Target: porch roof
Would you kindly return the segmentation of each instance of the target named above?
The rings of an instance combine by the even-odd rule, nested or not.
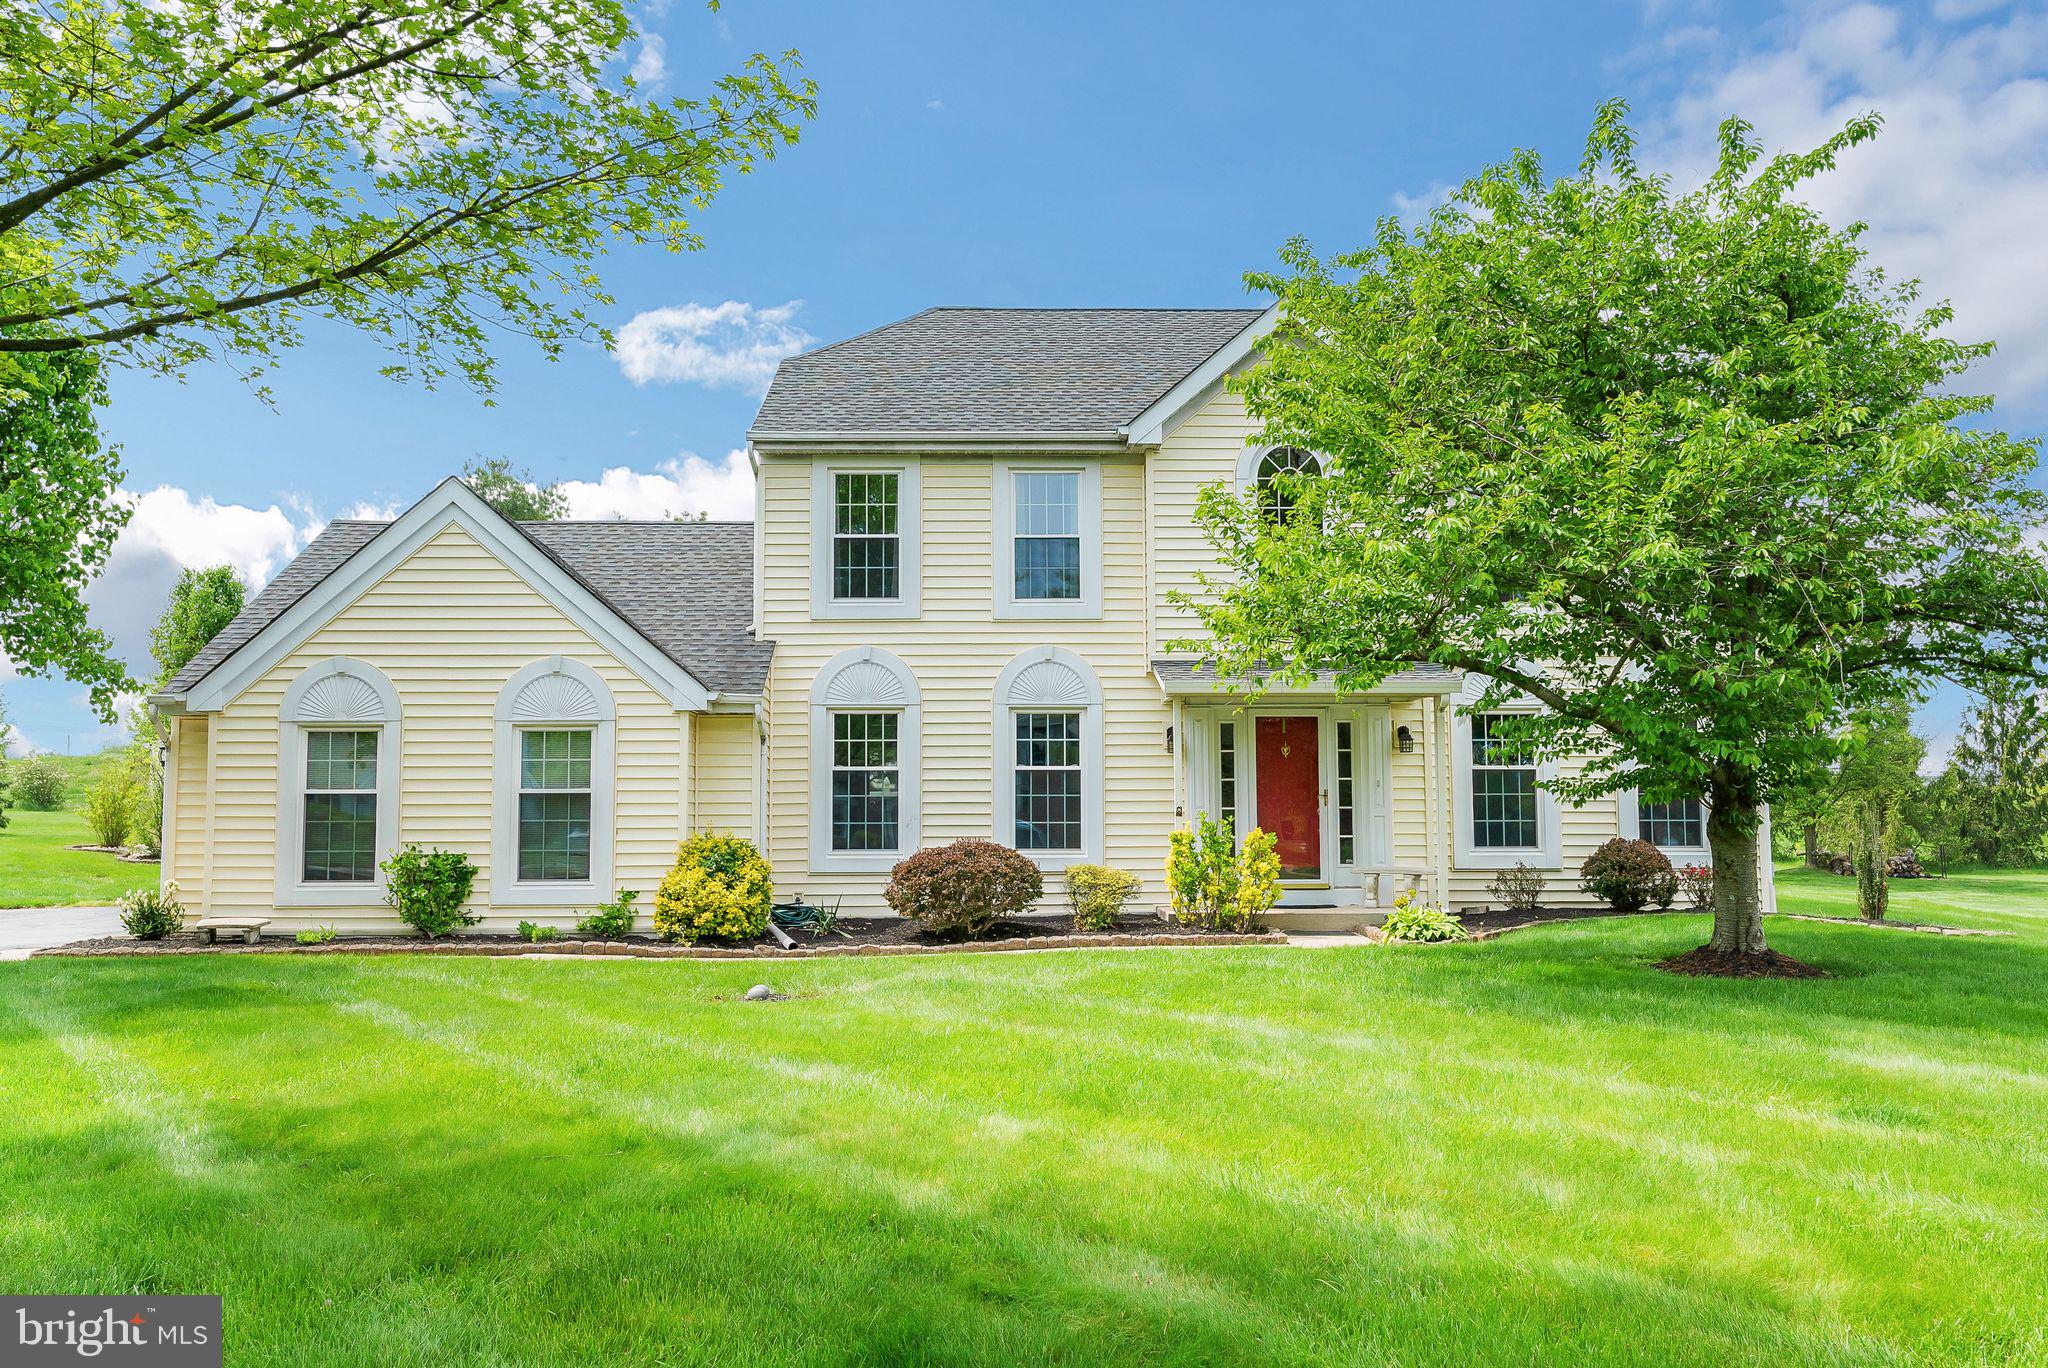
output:
[[[1239,694],[1257,689],[1282,698],[1338,694],[1333,673],[1321,672],[1309,685],[1273,682],[1264,671],[1248,677],[1219,678],[1207,664],[1189,659],[1153,659],[1150,669],[1168,696],[1206,696]],[[1463,684],[1462,672],[1423,661],[1390,675],[1374,688],[1350,692],[1351,696],[1372,697],[1448,696],[1459,692]]]

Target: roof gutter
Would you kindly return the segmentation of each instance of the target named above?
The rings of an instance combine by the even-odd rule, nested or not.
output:
[[[1117,431],[1064,432],[963,430],[777,431],[750,430],[745,436],[752,447],[765,453],[874,450],[890,453],[969,453],[1018,450],[1058,452],[1120,452],[1130,448],[1126,437]]]

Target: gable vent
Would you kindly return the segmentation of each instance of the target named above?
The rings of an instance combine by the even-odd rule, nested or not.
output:
[[[387,721],[386,710],[377,690],[368,681],[351,674],[335,673],[318,680],[308,687],[298,703],[297,717],[300,721],[349,723]]]
[[[1013,706],[1030,706],[1079,707],[1090,703],[1090,691],[1086,683],[1074,669],[1058,660],[1042,660],[1028,666],[1018,673],[1011,685],[1007,702]]]
[[[599,702],[588,686],[565,673],[549,673],[535,678],[522,689],[513,703],[511,715],[515,722],[559,721],[596,721],[602,715]]]

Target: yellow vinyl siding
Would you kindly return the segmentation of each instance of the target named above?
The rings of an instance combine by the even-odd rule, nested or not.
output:
[[[1197,573],[1217,569],[1215,551],[1194,518],[1200,489],[1214,483],[1232,487],[1251,426],[1240,398],[1219,388],[1204,400],[1161,444],[1152,457],[1150,504],[1147,515],[1154,563],[1149,625],[1155,648],[1173,639],[1201,634],[1195,614],[1169,603],[1170,592],[1198,593]]]
[[[927,848],[964,837],[990,839],[994,834],[994,690],[1000,673],[1021,651],[1046,644],[1064,647],[1087,661],[1104,695],[1105,854],[1108,862],[1139,874],[1147,897],[1157,898],[1167,835],[1174,824],[1174,767],[1164,745],[1170,711],[1149,671],[1146,637],[1143,465],[1133,458],[1102,459],[1103,613],[1099,620],[995,619],[995,558],[1008,555],[993,529],[994,469],[989,457],[926,457],[921,464],[922,601],[920,619],[812,621],[810,611],[811,461],[806,457],[768,456],[762,460],[764,636],[778,643],[767,691],[773,720],[768,762],[769,850],[779,891],[815,900],[842,898],[849,914],[885,914],[886,873],[816,874],[810,869],[810,690],[819,671],[837,653],[864,644],[898,655],[916,677],[922,696],[921,841]],[[1048,901],[1058,901],[1057,876],[1051,876]]]
[[[757,725],[753,715],[707,714],[696,717],[696,809],[692,824],[697,831],[728,833],[757,839],[755,758]]]
[[[171,753],[169,759],[167,793],[173,794],[169,836],[169,859],[163,876],[180,884],[180,899],[189,910],[204,910],[206,903],[206,861],[208,837],[207,760],[208,720],[202,716],[172,718]]]
[[[214,720],[213,887],[208,890],[209,911],[263,911],[273,904],[277,842],[278,718],[283,692],[306,667],[332,656],[347,656],[372,664],[390,677],[403,713],[398,840],[465,851],[479,866],[471,908],[489,908],[496,703],[509,676],[537,659],[556,654],[579,661],[604,678],[616,706],[614,881],[649,895],[671,863],[681,831],[689,768],[688,719],[459,527],[442,530],[232,701]],[[372,893],[361,907],[281,910],[275,930],[327,921],[345,930],[387,929],[396,923]],[[558,909],[523,908],[490,918],[485,929],[509,929],[518,918],[561,921],[588,908],[568,904]]]

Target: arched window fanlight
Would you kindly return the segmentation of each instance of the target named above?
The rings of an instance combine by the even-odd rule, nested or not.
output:
[[[1290,517],[1299,497],[1299,480],[1319,476],[1322,472],[1321,461],[1314,453],[1298,447],[1278,446],[1265,453],[1256,466],[1256,484],[1261,512],[1275,522],[1284,522]]]

